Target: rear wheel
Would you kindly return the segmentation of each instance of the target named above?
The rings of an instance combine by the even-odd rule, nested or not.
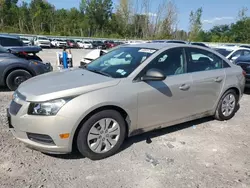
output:
[[[21,83],[32,77],[32,76],[28,71],[20,69],[16,70],[15,70],[11,72],[10,72],[6,79],[6,84],[10,90],[14,91],[15,90],[16,90]]]
[[[124,141],[126,130],[125,126],[126,126],[124,118],[120,114],[119,112],[112,110],[105,110],[95,114],[86,121],[82,126],[78,134],[77,139],[77,145],[78,149],[82,155],[89,158],[93,160],[97,160],[105,158],[110,156],[116,153]]]
[[[226,92],[225,93],[221,98],[217,107],[215,115],[215,118],[222,121],[224,120],[228,120],[232,118],[235,114],[237,109],[238,101],[238,96],[235,91],[236,90],[231,89]]]

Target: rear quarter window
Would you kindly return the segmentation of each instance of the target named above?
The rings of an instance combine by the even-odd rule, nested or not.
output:
[[[10,38],[0,37],[0,45],[5,46],[23,46],[22,42],[18,39]]]

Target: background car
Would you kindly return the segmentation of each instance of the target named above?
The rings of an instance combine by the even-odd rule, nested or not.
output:
[[[248,88],[250,88],[250,53],[249,55],[243,56],[242,56],[238,58],[234,61],[235,64],[241,66],[241,67],[246,73],[246,83],[245,87]]]
[[[67,39],[67,43],[68,47],[73,48],[78,48],[79,47],[75,41],[71,39]]]
[[[83,41],[81,40],[76,40],[76,42],[79,48],[84,48]]]
[[[21,83],[34,76],[49,72],[53,70],[51,65],[49,64],[51,63],[44,63],[40,61],[36,60],[30,60],[23,58],[18,57],[11,53],[1,46],[0,47],[0,86],[6,86],[11,90],[16,90]]]
[[[80,65],[81,66],[85,66],[90,63],[94,60],[98,58],[108,52],[107,50],[97,49],[95,49],[93,50],[87,54],[85,56],[82,60],[81,58]]]
[[[41,47],[35,46],[26,46],[18,36],[6,35],[0,35],[0,45],[5,48],[10,52],[19,57],[31,60],[31,59],[36,60],[42,61],[40,57],[36,55],[43,49]]]
[[[51,43],[49,39],[47,37],[43,36],[38,36],[34,37],[34,45],[44,48],[50,48],[51,47]]]
[[[249,48],[250,50],[250,45],[241,45],[238,47],[245,48]]]
[[[92,44],[94,48],[101,49],[106,49],[106,45],[101,41],[93,41]]]
[[[83,156],[96,160],[108,157],[116,153],[120,148],[126,137],[204,117],[212,116],[221,121],[232,119],[237,111],[239,102],[243,94],[245,83],[245,75],[240,67],[234,64],[218,53],[213,50],[199,46],[168,43],[146,43],[135,45],[129,45],[112,50],[81,69],[76,69],[62,73],[56,72],[40,76],[22,83],[14,94],[13,100],[8,111],[10,123],[15,137],[31,147],[46,153],[70,153],[75,146]],[[23,106],[15,112],[14,107],[21,104]],[[24,95],[27,100],[21,100]]]
[[[217,48],[213,49],[215,50],[224,56],[228,59],[233,62],[235,60],[241,56],[249,55],[250,54],[250,50],[249,48],[235,47],[219,47],[221,48]]]
[[[65,46],[66,46],[67,43],[65,41],[61,39],[53,39],[51,42],[51,43],[54,47],[61,48]]]
[[[32,45],[31,41],[27,38],[21,37],[19,38],[22,40],[23,44],[28,46]]]
[[[199,42],[191,42],[191,45],[196,45],[204,47],[209,48],[206,44]]]
[[[187,44],[187,42],[180,40],[154,40],[151,42],[156,43],[174,43],[183,44]]]
[[[81,42],[83,43],[83,48],[86,49],[92,49],[93,47],[92,43],[89,41],[85,41]]]
[[[112,48],[116,46],[115,42],[111,40],[106,40],[108,41],[104,41],[105,46],[106,44],[106,49]]]
[[[126,44],[124,42],[116,41],[115,42],[115,46],[120,46],[118,45]]]

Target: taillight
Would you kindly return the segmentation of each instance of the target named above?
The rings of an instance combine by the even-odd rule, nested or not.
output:
[[[242,73],[245,78],[246,75],[246,71],[243,70]]]
[[[20,54],[25,56],[28,55],[27,53],[23,51],[24,52],[19,52]]]

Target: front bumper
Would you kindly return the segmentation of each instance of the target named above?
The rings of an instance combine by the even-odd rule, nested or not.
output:
[[[13,109],[15,105],[13,107],[11,104],[9,109],[7,109],[7,114],[9,123],[9,127],[14,136],[19,140],[27,145],[27,147],[46,153],[61,154],[70,153],[72,149],[73,136],[72,131],[72,124],[71,119],[60,116],[36,116],[27,114],[28,108],[30,103],[25,101],[21,99],[14,99],[16,100],[11,102],[20,105],[19,110]],[[37,139],[32,139],[31,135],[45,135],[53,141],[47,142],[42,142]],[[70,133],[70,137],[66,139],[61,139],[59,135],[65,133]]]
[[[51,72],[53,71],[53,67],[52,67],[51,63],[43,63],[38,65],[34,65],[31,61],[30,66],[33,71],[34,69],[35,75],[40,75],[46,73]]]

